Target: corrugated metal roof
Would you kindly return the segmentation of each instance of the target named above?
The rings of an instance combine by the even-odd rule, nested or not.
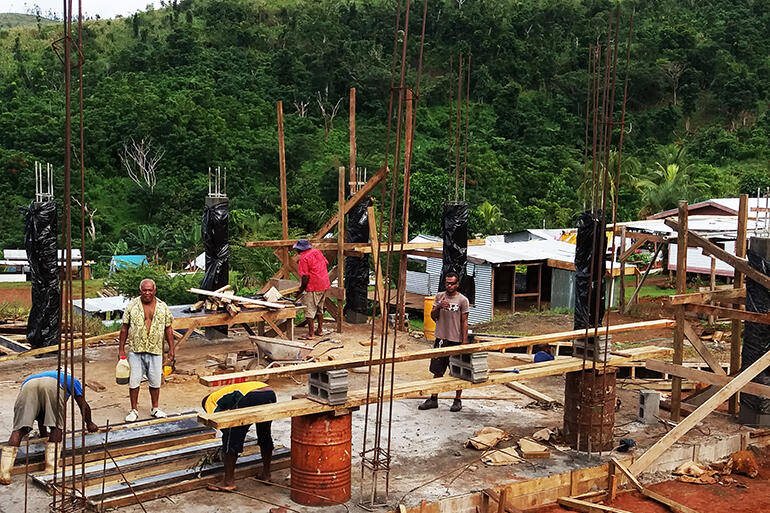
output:
[[[28,261],[26,250],[22,249],[3,249],[3,256],[5,260],[9,260],[22,261],[26,263],[27,259]],[[81,260],[81,254],[80,249],[72,248],[72,260]],[[63,256],[63,250],[59,249],[57,252],[57,259],[61,260]]]
[[[688,228],[693,231],[713,236],[718,235],[722,235],[726,237],[736,237],[738,218],[734,216],[703,216],[693,215],[688,217]],[[665,224],[663,219],[648,219],[624,223],[618,223],[618,226],[625,226],[630,229],[665,235],[677,233]],[[752,219],[747,219],[747,230],[750,232],[762,227],[763,223],[757,221]]]
[[[103,313],[124,310],[130,299],[121,295],[116,296],[107,297],[87,298],[85,300],[85,308],[86,312],[95,313]],[[72,302],[73,306],[80,308],[81,306],[81,299],[74,299]]]
[[[725,215],[738,216],[739,205],[740,199],[736,197],[734,198],[714,198],[691,204],[688,205],[688,211],[708,206],[713,206],[725,210]],[[752,210],[758,207],[764,208],[770,206],[768,199],[764,198],[748,197],[748,217],[750,218],[758,216],[763,218],[763,213],[758,213]],[[678,210],[677,208],[653,214],[647,219],[659,219],[672,216],[677,214]]]
[[[549,259],[573,263],[575,256],[575,245],[555,240],[532,240],[527,241],[508,243],[488,243],[483,246],[472,246],[468,248],[468,259],[477,263],[501,264],[506,263],[523,263]]]

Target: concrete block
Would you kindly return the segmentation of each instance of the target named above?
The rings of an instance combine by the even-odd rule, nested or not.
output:
[[[641,390],[639,393],[639,417],[642,422],[649,424],[654,424],[658,422],[660,401],[661,395],[659,391],[649,390]]]
[[[340,405],[345,404],[347,398],[347,390],[339,392],[331,392],[324,388],[311,384],[308,385],[308,398],[325,404],[334,405]]]
[[[319,387],[324,388],[332,392],[342,391],[348,389],[348,373],[346,369],[310,373],[309,382]]]
[[[488,374],[487,370],[475,372],[469,368],[453,364],[451,361],[449,367],[451,376],[454,377],[475,383],[486,382],[488,378]]]

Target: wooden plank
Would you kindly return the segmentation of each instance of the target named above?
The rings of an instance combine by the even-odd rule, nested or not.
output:
[[[686,201],[679,201],[678,218],[681,229],[677,231],[677,256],[676,285],[678,294],[684,294],[687,290],[687,260],[688,238],[688,205]],[[674,349],[673,363],[681,365],[683,361],[685,316],[683,306],[678,306],[675,311],[676,325],[674,329],[673,345]],[[673,422],[678,422],[681,417],[680,411],[681,405],[681,378],[675,376],[672,380],[671,404],[670,417]]]
[[[627,467],[614,457],[612,457],[611,460],[615,468],[621,472],[628,480],[632,486],[641,492],[644,488],[638,480],[635,475],[630,472]]]
[[[736,256],[742,258],[746,258],[747,242],[748,195],[742,193],[739,200],[738,227],[736,236],[735,251]],[[742,325],[739,319],[734,319],[731,323],[730,369],[733,376],[737,374],[741,364],[741,353]],[[736,269],[734,273],[734,288],[737,290],[743,290],[745,295],[744,277],[742,273]],[[739,405],[739,395],[737,394],[730,398],[728,409],[729,413],[734,415],[738,413]],[[736,308],[743,309],[739,304]]]
[[[509,383],[505,383],[505,386],[525,395],[542,403],[551,404],[558,402],[551,397],[525,385],[526,384],[515,382],[511,382]]]
[[[375,268],[376,294],[376,298],[379,304],[380,310],[380,315],[384,315],[387,313],[383,273],[382,273],[379,249],[380,243],[376,225],[376,215],[374,205],[367,207],[367,214],[371,248],[374,268]]]
[[[719,391],[701,405],[690,415],[665,435],[633,463],[629,469],[634,475],[638,475],[646,469],[693,427],[729,397],[740,390],[755,377],[766,369],[770,361],[770,351],[741,372]]]
[[[596,504],[586,501],[565,497],[561,497],[557,499],[558,504],[567,508],[583,513],[634,513],[629,511],[602,505]]]
[[[245,297],[232,295],[223,293],[219,293],[196,288],[190,288],[188,291],[195,294],[224,299],[261,306],[274,309],[283,309],[288,306],[285,304],[263,301]]]
[[[699,292],[673,295],[661,299],[666,306],[695,303],[699,304],[711,301],[723,303],[740,303],[734,300],[741,300],[745,298],[745,287],[705,292]]]
[[[724,374],[720,375],[710,372],[692,368],[654,360],[648,360],[646,363],[646,368],[656,371],[672,375],[676,375],[688,380],[714,385],[723,386],[730,382],[731,377]],[[752,382],[748,382],[740,391],[770,399],[770,386]]]
[[[618,303],[620,311],[623,311],[625,306],[625,258],[619,258],[620,265],[620,269],[619,294],[619,301]],[[626,244],[626,228],[624,225],[621,229],[621,242],[620,244],[621,250],[625,248]]]
[[[700,247],[704,250],[704,254],[711,255],[734,267],[736,271],[740,271],[745,277],[748,277],[763,286],[770,289],[770,277],[769,277],[750,267],[746,260],[731,254],[717,246],[705,238],[692,231],[688,231],[689,245]],[[677,222],[666,218],[665,223],[671,228],[678,230],[679,226]]]
[[[349,158],[350,194],[351,196],[356,192],[357,184],[357,171],[356,160],[357,152],[356,129],[356,88],[352,87],[349,91]]]
[[[687,339],[703,359],[709,366],[713,372],[719,375],[726,376],[725,372],[718,360],[712,354],[702,341],[697,335],[688,321],[684,321],[684,334]]]
[[[0,363],[22,357],[35,356],[54,352],[58,352],[58,345],[47,346],[47,347],[32,349],[31,350],[11,355],[0,356]],[[108,333],[89,337],[85,339],[86,344],[88,344],[102,340],[107,340],[115,338],[119,335],[120,331],[116,331]],[[75,339],[71,346],[63,340],[62,343],[62,349],[79,348],[82,346],[82,339]]]
[[[625,263],[629,256],[631,256],[638,249],[648,241],[642,239],[638,239],[630,246],[628,250],[624,251],[618,258],[621,263]],[[621,237],[624,243],[625,242],[625,227],[622,227],[621,233]],[[624,244],[620,247],[625,247]]]
[[[731,308],[707,305],[703,304],[686,304],[684,307],[686,311],[691,312],[730,318],[736,320],[740,320],[764,324],[770,324],[770,313],[765,314],[761,313],[752,312]]]
[[[389,170],[384,164],[363,186],[360,190],[347,201],[343,209],[342,215],[347,215],[349,210],[372,191],[377,184],[386,177]],[[315,234],[313,238],[320,238],[327,234],[337,223],[338,214],[336,212]]]
[[[264,320],[274,331],[279,337],[285,340],[288,340],[288,337],[286,335],[269,316],[264,316]]]
[[[658,245],[652,258],[645,270],[632,295],[625,307],[622,313],[627,314],[630,310],[630,309],[637,297],[641,288],[649,273],[654,265],[658,255],[661,250],[663,246],[662,245]]]
[[[272,377],[305,374],[312,372],[317,372],[358,367],[370,364],[375,365],[404,362],[465,353],[488,351],[498,351],[510,348],[565,341],[585,336],[585,329],[516,338],[500,338],[489,336],[475,336],[478,342],[457,346],[445,347],[441,349],[428,349],[397,354],[392,358],[376,359],[360,358],[350,358],[327,362],[300,364],[289,367],[253,370],[210,376],[201,376],[199,380],[201,384],[208,386],[220,386]],[[669,328],[673,326],[673,320],[656,320],[636,323],[613,325],[609,327],[609,334],[621,333],[645,329]],[[601,329],[606,333],[606,328]]]
[[[344,223],[345,217],[342,213],[345,206],[345,166],[339,166],[338,187],[338,244],[337,261],[338,277],[337,279],[338,287],[344,291],[344,248],[345,232]],[[342,334],[343,328],[343,315],[336,315],[337,332]],[[343,304],[343,300],[339,299],[339,309],[342,310]]]
[[[644,496],[654,500],[668,507],[675,513],[699,513],[698,511],[677,502],[651,490],[645,488],[641,492]]]
[[[392,401],[420,394],[424,395],[505,383],[512,381],[523,381],[553,375],[557,375],[582,369],[585,362],[579,358],[569,358],[564,360],[544,362],[506,368],[506,372],[491,372],[486,382],[476,384],[449,376],[412,382],[394,384],[391,390],[389,383],[384,390],[382,395]],[[349,391],[345,405],[334,406],[318,403],[306,398],[247,408],[210,414],[199,414],[198,421],[205,425],[219,429],[283,418],[318,413],[346,408],[354,408],[379,399],[368,393],[366,389]],[[630,361],[648,359],[670,354],[671,349],[645,346],[629,350],[630,357],[612,356],[607,364],[611,366],[621,365]],[[514,368],[519,373],[513,373]]]

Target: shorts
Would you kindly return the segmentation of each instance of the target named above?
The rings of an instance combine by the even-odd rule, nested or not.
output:
[[[443,376],[449,366],[449,356],[444,356],[443,357],[431,358],[429,369],[434,376]],[[447,347],[461,345],[461,343],[437,338],[434,344],[434,349],[443,347]]]
[[[305,312],[305,317],[309,319],[316,317],[317,313],[323,314],[324,307],[323,306],[326,295],[326,291],[306,291],[301,302],[306,307]]]
[[[142,380],[146,375],[150,388],[160,388],[162,375],[162,355],[143,352],[138,353],[130,352],[126,355],[130,366],[129,388],[134,389],[139,387]]]
[[[251,424],[229,428],[222,429],[222,449],[225,454],[237,455],[243,452],[245,439]],[[276,396],[274,390],[255,390],[245,395],[239,402],[234,409],[244,408],[277,402]],[[274,447],[271,432],[271,421],[256,423],[257,441],[262,454],[271,454]]]
[[[24,383],[17,397],[14,407],[13,432],[25,427],[32,429],[34,423],[39,417],[42,421],[42,425],[49,428],[59,427],[63,426],[63,406],[66,402],[66,392],[58,386],[58,380],[53,377],[40,377],[28,381]],[[59,403],[62,407],[57,406],[57,393],[59,389]]]

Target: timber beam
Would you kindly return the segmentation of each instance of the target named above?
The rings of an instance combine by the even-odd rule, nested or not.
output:
[[[731,380],[730,376],[723,375],[679,365],[655,360],[647,360],[644,366],[648,369],[671,375],[675,375],[691,381],[705,383],[713,385],[722,386],[728,384]],[[748,393],[770,399],[770,386],[760,384],[753,382],[748,382],[741,390],[741,392]]]
[[[369,359],[365,358],[353,358],[324,362],[299,364],[288,367],[255,370],[209,376],[200,376],[200,383],[207,386],[220,386],[249,381],[259,380],[271,377],[306,374],[312,372],[316,372],[390,363],[395,363],[483,351],[498,351],[514,347],[524,347],[532,345],[571,340],[585,336],[585,329],[516,338],[508,338],[489,336],[476,336],[477,343],[433,349],[429,349],[399,354],[394,357]],[[673,328],[674,320],[658,320],[609,326],[610,334],[646,329]],[[600,334],[607,333],[607,328],[600,328]]]
[[[745,288],[733,288],[713,291],[701,292],[682,294],[678,294],[662,298],[663,305],[670,306],[684,304],[696,304],[711,301],[722,303],[742,303],[746,293]]]
[[[536,363],[516,367],[490,370],[489,377],[485,382],[475,383],[452,377],[444,377],[405,383],[395,383],[391,389],[388,384],[381,395],[391,400],[403,399],[418,394],[437,394],[449,391],[506,383],[513,381],[522,381],[584,369],[585,362],[580,358],[569,359]],[[197,417],[199,422],[210,427],[221,429],[285,418],[358,407],[368,403],[377,402],[379,398],[362,389],[348,392],[347,401],[344,405],[334,406],[318,403],[310,399],[305,398],[210,414],[201,414]],[[617,366],[628,362],[664,356],[671,353],[671,349],[651,346],[644,346],[626,351],[627,357],[613,356],[606,364],[610,366]]]

